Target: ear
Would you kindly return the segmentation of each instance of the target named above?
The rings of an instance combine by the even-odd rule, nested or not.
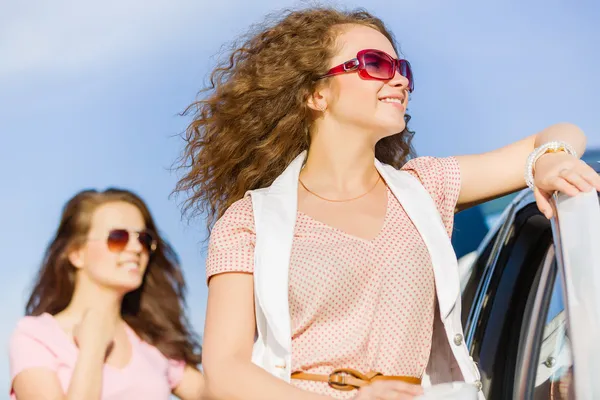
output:
[[[68,252],[68,258],[70,262],[75,268],[80,269],[84,266],[84,261],[85,257],[84,252],[82,247],[76,247]]]
[[[325,88],[321,88],[308,97],[307,102],[308,107],[315,111],[320,112],[324,112],[327,108],[327,102],[325,94]]]

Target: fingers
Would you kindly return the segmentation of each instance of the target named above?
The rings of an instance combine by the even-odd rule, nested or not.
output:
[[[358,400],[411,400],[424,392],[420,385],[415,385],[399,381],[377,381],[368,386],[361,389],[355,399]]]
[[[539,188],[535,187],[534,190],[534,195],[538,208],[547,219],[551,219],[553,215],[553,209],[549,200],[551,195],[547,193],[540,190]]]
[[[580,193],[595,190],[600,191],[600,175],[584,162],[580,161],[579,163],[573,164],[565,164],[564,168],[558,170],[558,172],[550,173],[550,176],[546,176],[546,179],[542,179],[541,185],[534,187],[534,195],[539,209],[548,219],[552,218],[553,212],[549,199],[551,195],[554,191],[558,191],[570,196],[575,196]]]
[[[570,196],[574,196],[582,192],[587,192],[594,189],[600,192],[600,175],[591,167],[581,160],[574,163],[572,161],[562,162],[552,166],[546,166],[540,173],[539,180],[536,180],[536,186],[544,192],[550,193],[557,191],[564,193]]]
[[[569,181],[568,182],[567,178],[575,178],[571,172],[561,172],[559,176],[555,177],[553,184],[554,188],[558,191],[566,194],[570,196],[574,196],[581,192],[579,189]]]
[[[394,384],[395,384],[394,390],[401,391],[405,393],[410,395],[417,396],[423,394],[423,389],[420,385],[410,384],[405,382],[398,381],[394,382],[388,382]]]
[[[588,173],[587,168],[580,172],[578,167],[577,169],[564,169],[559,172],[559,180],[561,177],[563,181],[567,183],[576,190],[570,191],[575,194],[564,191],[570,195],[574,195],[580,192],[587,192],[592,190],[592,184],[584,177],[584,173]]]
[[[591,167],[587,167],[582,171],[581,175],[584,180],[593,188],[600,192],[600,175],[594,171]]]

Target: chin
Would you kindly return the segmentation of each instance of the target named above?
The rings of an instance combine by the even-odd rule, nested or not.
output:
[[[142,283],[142,279],[137,279],[133,280],[133,279],[129,281],[113,282],[113,285],[111,285],[114,289],[120,292],[125,294],[136,290],[140,287]]]
[[[391,135],[399,134],[399,133],[403,132],[406,128],[406,124],[404,123],[400,126],[396,127]]]
[[[404,116],[401,121],[396,120],[392,123],[390,124],[394,133],[399,133],[403,131],[406,127],[406,122],[404,118]]]
[[[406,127],[406,123],[404,119],[400,120],[395,118],[393,119],[389,119],[383,120],[378,123],[378,131],[382,133],[380,137],[388,137],[402,132]]]

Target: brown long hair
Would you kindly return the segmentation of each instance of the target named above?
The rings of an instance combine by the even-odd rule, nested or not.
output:
[[[142,214],[147,228],[156,234],[158,243],[156,251],[151,255],[142,285],[136,290],[125,295],[122,303],[121,314],[130,327],[144,340],[156,347],[168,358],[182,360],[191,365],[198,365],[201,361],[201,351],[198,339],[191,329],[184,312],[185,304],[185,286],[177,255],[169,244],[160,235],[149,211],[142,199],[130,191],[112,188],[101,192],[94,190],[81,191],[68,201],[64,207],[58,228],[46,251],[30,297],[26,306],[26,314],[36,316],[46,312],[53,315],[58,313],[67,307],[73,295],[75,286],[75,269],[68,259],[68,253],[82,244],[90,228],[93,213],[100,205],[113,202],[126,202],[138,208]]]
[[[184,135],[186,145],[178,166],[187,171],[175,187],[175,193],[184,192],[189,196],[183,205],[183,213],[206,214],[209,231],[213,223],[232,203],[243,197],[246,191],[269,186],[274,180],[298,154],[309,147],[310,137],[308,133],[312,122],[311,111],[305,101],[315,91],[318,78],[329,70],[329,61],[336,51],[336,40],[342,25],[357,24],[372,27],[385,35],[396,48],[394,37],[381,20],[363,10],[343,11],[332,8],[311,8],[297,11],[287,10],[280,15],[272,15],[232,45],[232,50],[210,75],[210,86],[200,92],[209,92],[205,98],[191,104],[183,114],[194,116]],[[407,128],[402,132],[380,140],[376,146],[376,158],[399,169],[413,153],[411,144],[412,132]]]

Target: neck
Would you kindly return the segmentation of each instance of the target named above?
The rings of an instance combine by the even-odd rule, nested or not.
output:
[[[348,128],[321,121],[320,126],[312,133],[311,144],[305,166],[301,173],[301,179],[306,184],[317,190],[340,193],[353,193],[371,187],[377,178],[378,173],[374,165],[375,155],[375,144],[370,141],[372,135],[356,128]]]
[[[117,320],[122,320],[121,313],[121,305],[124,295],[110,288],[104,287],[91,282],[83,277],[77,277],[83,279],[77,279],[74,292],[71,300],[68,306],[61,314],[78,323],[81,319],[86,310],[93,308],[101,308],[113,316]]]

